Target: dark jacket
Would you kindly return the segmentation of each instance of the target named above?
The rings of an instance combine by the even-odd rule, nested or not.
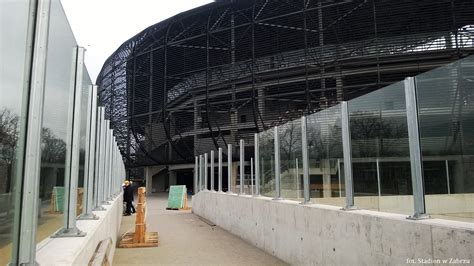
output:
[[[130,185],[124,187],[124,196],[123,194],[124,200],[125,202],[129,201],[132,202],[134,200],[133,189]]]

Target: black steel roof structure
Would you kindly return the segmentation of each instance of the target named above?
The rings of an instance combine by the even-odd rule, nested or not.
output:
[[[106,109],[106,117],[111,120],[122,153],[128,167],[189,162],[194,162],[194,156],[221,147],[225,148],[227,143],[236,144],[242,139],[252,146],[254,133],[298,117],[321,110],[401,80],[474,53],[474,0],[227,0],[219,1],[182,13],[147,28],[124,43],[106,61],[97,79],[100,102]]]

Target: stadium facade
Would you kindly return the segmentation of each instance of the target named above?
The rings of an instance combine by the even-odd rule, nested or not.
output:
[[[97,79],[100,101],[105,107],[106,118],[111,120],[123,156],[129,169],[137,169],[145,166],[193,163],[195,156],[222,147],[226,157],[228,143],[238,147],[240,138],[246,142],[246,160],[253,156],[253,135],[276,125],[283,124],[301,116],[311,114],[376,90],[404,79],[457,60],[474,52],[474,2],[469,0],[401,1],[377,0],[318,1],[302,0],[241,0],[237,1],[217,1],[177,15],[149,27],[126,41],[106,61]],[[238,152],[233,151],[234,159],[238,159]]]

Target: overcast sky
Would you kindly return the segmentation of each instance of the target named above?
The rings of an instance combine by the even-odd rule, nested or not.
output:
[[[86,57],[86,64],[93,83],[95,83],[96,78],[105,60],[124,42],[147,27],[179,13],[208,3],[213,2],[213,0],[175,0],[171,1],[167,0],[61,0],[67,16],[77,41],[79,45],[87,48]]]

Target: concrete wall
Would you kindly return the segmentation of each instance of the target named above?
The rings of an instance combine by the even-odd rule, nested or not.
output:
[[[112,262],[115,250],[116,242],[119,232],[122,216],[123,197],[121,193],[110,205],[104,205],[107,211],[101,211],[93,212],[101,219],[97,220],[81,220],[77,221],[77,227],[82,231],[87,233],[85,237],[69,238],[48,238],[40,242],[37,246],[36,262],[40,265],[87,265],[92,257],[100,241],[110,238],[112,241],[111,251],[108,260]]]
[[[201,192],[193,197],[193,212],[209,220],[258,247],[293,265],[403,265],[413,259],[417,262],[424,259],[466,259],[473,263],[474,237],[474,224],[440,219],[431,219],[415,221],[407,220],[405,215],[378,212],[366,210],[344,211],[338,207],[318,204],[302,205],[297,202],[285,200],[276,201],[266,197],[239,196],[213,192]]]

